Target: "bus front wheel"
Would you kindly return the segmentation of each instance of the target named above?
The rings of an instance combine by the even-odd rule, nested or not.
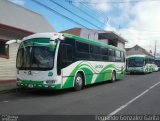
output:
[[[74,90],[77,91],[81,90],[83,87],[83,79],[81,74],[79,73],[78,72],[75,78],[74,85]]]

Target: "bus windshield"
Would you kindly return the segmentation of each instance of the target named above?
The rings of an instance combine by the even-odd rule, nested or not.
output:
[[[143,67],[144,65],[144,59],[142,58],[132,58],[128,60],[128,67]]]
[[[49,70],[53,68],[54,64],[54,58],[55,52],[55,48],[50,48],[49,42],[47,45],[45,42],[44,46],[41,42],[41,45],[37,45],[37,43],[35,44],[32,43],[32,47],[31,45],[27,46],[26,47],[26,43],[21,43],[23,44],[19,46],[21,46],[18,51],[17,58],[17,68],[23,70]]]

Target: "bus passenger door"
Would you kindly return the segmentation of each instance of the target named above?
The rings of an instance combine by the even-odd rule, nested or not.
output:
[[[58,62],[56,63],[59,63],[58,66],[57,70],[58,68],[58,74],[61,74],[62,78],[62,82],[63,80],[62,84],[64,84],[67,79],[70,75],[72,70],[69,66],[71,63],[72,65],[73,59],[73,47],[71,45],[62,43],[60,46],[59,56],[59,60],[57,60]]]

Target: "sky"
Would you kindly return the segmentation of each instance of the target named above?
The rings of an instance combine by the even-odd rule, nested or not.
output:
[[[94,29],[100,29],[113,31],[115,32],[127,40],[126,47],[132,47],[137,44],[142,47],[149,51],[154,52],[155,43],[157,40],[157,52],[160,53],[160,6],[160,0],[70,0],[72,3],[67,0],[36,0],[41,3],[46,6],[45,7],[38,4],[34,2],[35,0],[9,0],[11,1],[33,11],[39,13],[44,16],[53,27],[58,32],[75,27],[89,28]],[[57,5],[58,4],[64,7],[63,8]],[[55,14],[55,11],[60,12]],[[64,18],[65,15],[69,18]],[[53,3],[56,2],[57,4]],[[73,21],[69,20],[72,19]]]

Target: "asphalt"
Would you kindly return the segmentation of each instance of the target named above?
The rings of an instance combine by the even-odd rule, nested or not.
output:
[[[93,85],[92,86],[88,86],[84,89],[80,91],[75,92],[71,90],[52,91],[36,90],[14,90],[4,93],[0,93],[0,114],[23,115],[107,115],[113,112],[133,99],[152,86],[160,81],[160,72],[155,72],[151,74],[141,75],[128,75],[123,79],[119,80],[114,83],[107,82]],[[160,108],[159,110],[160,104],[160,83],[141,96],[116,113],[116,115],[126,115],[124,114],[130,115],[134,114],[138,115],[143,114],[160,114]]]

